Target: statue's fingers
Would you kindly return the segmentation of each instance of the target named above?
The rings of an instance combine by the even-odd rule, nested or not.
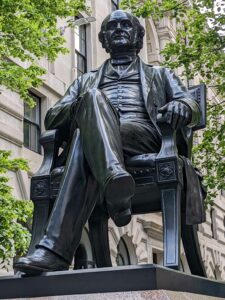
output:
[[[161,123],[165,123],[166,122],[165,119],[165,114],[163,115],[162,113],[158,113],[157,116],[157,122]]]
[[[176,129],[180,121],[180,117],[181,109],[180,103],[178,103],[174,106],[173,110],[172,123],[171,122],[172,128]]]
[[[182,127],[188,124],[188,123],[190,119],[190,112],[188,108],[184,105],[182,105],[181,108],[179,120],[177,126]]]
[[[157,112],[161,113],[165,113],[166,112],[168,108],[168,104],[165,105],[157,110],[159,111]]]
[[[185,114],[185,125],[189,124],[190,118],[190,114],[188,110],[187,110]]]
[[[177,123],[175,124],[176,128],[180,128],[181,127],[185,124],[186,108],[182,103],[179,103],[178,107],[178,111],[177,113],[178,117],[177,119]]]
[[[167,111],[165,115],[165,117],[166,123],[171,124],[172,124],[173,117],[174,111],[174,106],[172,105],[168,105]]]
[[[157,121],[161,121],[163,117],[162,113],[158,113],[157,116]]]

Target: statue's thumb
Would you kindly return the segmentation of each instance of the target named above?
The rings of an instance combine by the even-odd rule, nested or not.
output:
[[[167,111],[167,105],[165,105],[157,110],[159,111],[157,112],[162,113]]]

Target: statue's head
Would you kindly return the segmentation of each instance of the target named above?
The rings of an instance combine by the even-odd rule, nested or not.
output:
[[[107,53],[111,53],[126,52],[135,50],[137,54],[143,46],[143,39],[145,32],[144,28],[136,17],[122,10],[116,10],[105,18],[101,26],[101,30],[99,33],[99,39],[102,44],[103,48],[105,48]]]

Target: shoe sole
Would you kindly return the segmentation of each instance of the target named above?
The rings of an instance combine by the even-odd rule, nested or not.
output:
[[[55,270],[47,269],[42,268],[37,266],[31,265],[20,264],[16,264],[15,269],[15,270],[19,271],[23,273],[26,273],[28,275],[40,275],[42,273],[58,271],[64,271],[69,269],[64,268]]]
[[[124,174],[124,175],[112,177],[109,181],[109,182],[105,191],[105,198],[110,216],[113,220],[117,226],[121,227],[126,225],[130,222],[131,218],[131,211],[130,207],[121,211],[117,211],[116,209],[110,209],[110,206],[120,206],[120,202],[127,202],[134,196],[135,192],[135,183],[131,175]],[[119,199],[120,201],[116,200]]]
[[[122,227],[128,224],[131,220],[131,210],[129,209],[127,209],[123,211],[115,214],[112,218],[114,222],[118,227]]]

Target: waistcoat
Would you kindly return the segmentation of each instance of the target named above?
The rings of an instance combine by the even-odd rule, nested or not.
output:
[[[115,107],[118,112],[121,122],[125,121],[150,121],[145,105],[142,93],[141,83],[139,71],[138,61],[137,59],[128,66],[113,66],[109,61],[106,67],[104,76],[101,81],[99,87],[109,100],[111,104]]]

